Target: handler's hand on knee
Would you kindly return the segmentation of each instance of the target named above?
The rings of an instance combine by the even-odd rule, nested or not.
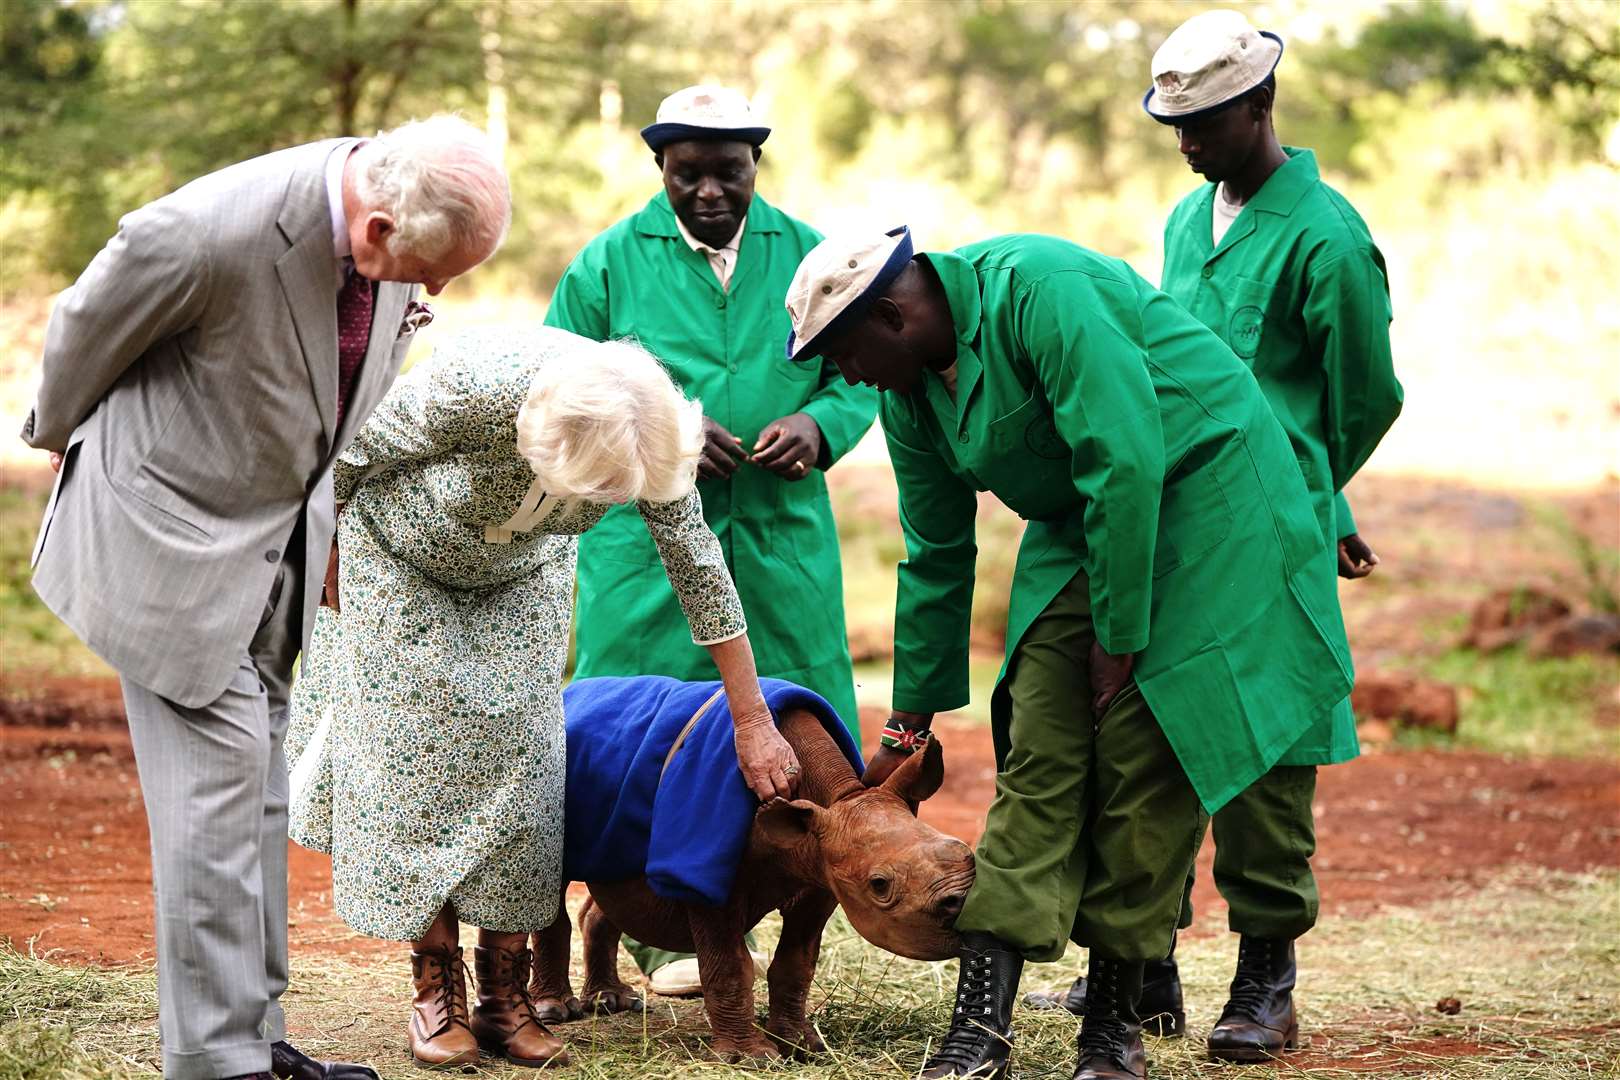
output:
[[[1094,695],[1092,702],[1094,718],[1100,720],[1111,703],[1131,683],[1134,664],[1134,652],[1115,656],[1108,653],[1094,640],[1090,649],[1089,667],[1091,687]]]
[[[777,730],[773,721],[767,716],[762,722],[740,723],[735,733],[735,742],[740,768],[749,787],[762,802],[775,798],[792,799],[797,789],[800,765],[793,750]]]

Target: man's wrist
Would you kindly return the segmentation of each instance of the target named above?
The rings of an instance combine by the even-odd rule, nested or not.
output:
[[[911,717],[903,718],[892,713],[885,725],[880,738],[880,745],[907,754],[911,754],[923,749],[932,736],[930,730],[931,718]]]

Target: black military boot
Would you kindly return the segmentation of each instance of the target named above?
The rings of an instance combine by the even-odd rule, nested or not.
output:
[[[1170,953],[1163,960],[1147,962],[1144,966],[1142,993],[1138,1008],[1143,1032],[1160,1037],[1179,1037],[1185,1034],[1185,1014],[1179,970],[1174,956],[1176,940],[1173,936]],[[1065,990],[1036,991],[1025,995],[1024,1004],[1036,1009],[1064,1009],[1077,1016],[1083,1016],[1086,991],[1086,978],[1082,974]]]
[[[923,1080],[959,1077],[980,1080],[999,1080],[1007,1075],[1012,1045],[1011,1014],[1023,965],[1023,956],[995,936],[977,932],[963,933],[958,985],[951,1025],[935,1054],[927,1062],[921,1075]]]
[[[1163,960],[1147,962],[1144,966],[1141,996],[1137,1009],[1143,1031],[1161,1037],[1180,1037],[1184,1035],[1186,1023],[1181,980],[1175,954],[1176,938],[1173,934],[1170,952]]]
[[[1210,1033],[1208,1044],[1212,1060],[1245,1063],[1273,1061],[1297,1045],[1298,1027],[1291,993],[1296,981],[1294,942],[1290,939],[1267,939],[1242,935],[1237,968],[1221,1018]]]
[[[1078,1061],[1071,1080],[1146,1080],[1147,1070],[1137,1006],[1142,987],[1143,963],[1103,959],[1093,954],[1089,962],[1084,1016],[1078,1041]]]

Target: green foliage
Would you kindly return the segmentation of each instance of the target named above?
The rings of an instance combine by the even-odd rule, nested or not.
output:
[[[1538,521],[1568,553],[1575,567],[1577,579],[1575,583],[1589,607],[1598,612],[1620,615],[1620,547],[1602,545],[1587,532],[1575,526],[1567,514],[1555,506],[1548,505],[1537,508],[1536,515]]]
[[[753,3],[746,0],[602,0],[588,4],[544,4],[515,0],[162,0],[9,0],[0,10],[0,208],[0,251],[22,253],[8,267],[65,280],[107,239],[119,214],[218,166],[323,135],[366,132],[434,111],[458,110],[476,121],[504,116],[520,213],[494,276],[543,293],[582,241],[649,195],[657,181],[635,134],[669,90],[699,80],[729,81],[766,101],[778,129],[767,149],[764,182],[814,193],[794,209],[815,219],[826,204],[870,199],[873,178],[916,182],[948,194],[942,216],[993,231],[1034,227],[1130,257],[1150,243],[1136,227],[1135,199],[1155,200],[1188,182],[1167,131],[1140,112],[1151,53],[1191,9],[1170,0],[1099,0],[1083,5],[972,0]],[[1440,4],[1393,5],[1334,23],[1352,28],[1341,38],[1290,40],[1279,97],[1278,121],[1286,142],[1315,147],[1326,166],[1366,172],[1390,168],[1381,148],[1438,102],[1508,103],[1504,131],[1494,113],[1446,128],[1437,146],[1536,143],[1524,153],[1472,152],[1463,171],[1594,154],[1620,111],[1620,13],[1605,0],[1547,1],[1486,32],[1472,9]],[[1422,187],[1432,171],[1428,153],[1398,163]],[[43,233],[34,210],[49,208]]]
[[[1455,737],[1414,730],[1401,733],[1402,745],[1475,749],[1498,753],[1568,756],[1620,756],[1620,732],[1599,723],[1599,705],[1620,693],[1620,667],[1612,659],[1588,656],[1569,658],[1532,658],[1517,648],[1485,656],[1469,649],[1456,649],[1412,665],[1424,674],[1457,686],[1462,694],[1460,722]]]
[[[107,673],[106,666],[79,642],[72,633],[41,603],[31,587],[30,556],[45,501],[45,491],[0,485],[0,626],[5,627],[0,639],[0,672],[11,670],[60,674]]]

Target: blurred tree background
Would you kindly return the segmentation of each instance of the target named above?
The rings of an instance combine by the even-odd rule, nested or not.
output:
[[[657,176],[636,134],[666,92],[698,80],[724,81],[751,93],[774,125],[760,191],[824,228],[861,216],[907,216],[935,246],[1002,230],[1039,229],[1152,263],[1165,206],[1194,181],[1175,154],[1171,135],[1139,110],[1151,54],[1172,27],[1202,6],[1156,0],[1087,2],[739,0],[598,0],[586,3],[497,0],[5,0],[0,7],[0,249],[6,294],[45,292],[67,283],[113,231],[119,214],[203,172],[286,145],[339,133],[364,133],[438,110],[457,110],[506,139],[518,204],[512,239],[479,287],[545,295],[578,245],[656,190]],[[1275,3],[1246,9],[1252,20],[1286,36],[1278,124],[1286,142],[1316,147],[1325,169],[1370,183],[1398,173],[1404,199],[1433,205],[1458,185],[1602,160],[1620,119],[1620,6],[1607,0],[1464,4]]]

